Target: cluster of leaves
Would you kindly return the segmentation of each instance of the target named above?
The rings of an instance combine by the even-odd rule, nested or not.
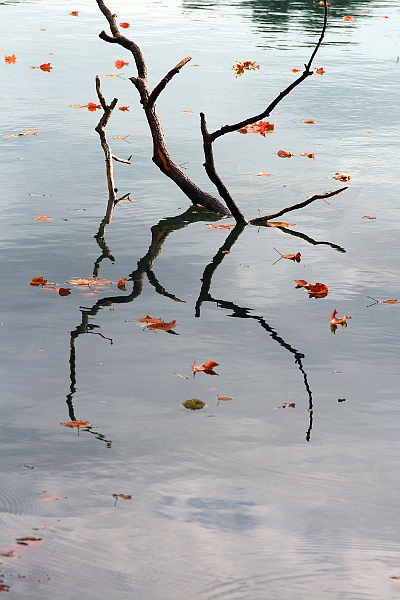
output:
[[[273,123],[268,121],[260,121],[245,126],[245,127],[238,129],[238,132],[244,134],[251,133],[261,134],[264,138],[266,134],[272,134],[275,127]]]
[[[318,282],[311,284],[304,280],[300,279],[301,280],[295,280],[296,285],[296,289],[299,288],[303,288],[307,290],[309,294],[309,298],[323,298],[327,296],[329,291],[328,286],[322,283]]]
[[[251,70],[260,69],[260,65],[256,65],[256,63],[252,61],[236,61],[232,68],[234,72],[236,77],[239,77],[243,75],[245,70]]]

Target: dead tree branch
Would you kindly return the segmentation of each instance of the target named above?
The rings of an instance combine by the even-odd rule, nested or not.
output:
[[[132,41],[122,35],[117,26],[116,16],[107,7],[102,0],[96,0],[99,8],[108,21],[112,36],[103,31],[98,36],[109,43],[116,43],[132,53],[137,69],[137,77],[130,77],[131,82],[137,87],[153,140],[153,161],[165,175],[171,179],[185,194],[193,204],[199,204],[226,217],[229,213],[220,201],[197,186],[181,171],[178,165],[173,162],[168,153],[165,138],[157,111],[155,106],[155,102],[161,92],[172,78],[191,59],[188,57],[184,59],[170,71],[165,76],[151,92],[149,85],[145,62],[140,48]]]
[[[251,220],[250,223],[254,225],[262,225],[269,226],[268,222],[272,219],[277,218],[288,212],[295,210],[300,209],[308,205],[316,200],[325,199],[337,195],[343,191],[347,189],[347,186],[334,191],[328,192],[324,194],[318,194],[313,196],[302,202],[283,209],[280,211],[274,214],[256,218]]]

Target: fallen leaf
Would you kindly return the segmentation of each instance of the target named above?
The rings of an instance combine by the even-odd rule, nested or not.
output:
[[[128,22],[120,22],[120,27],[124,28],[125,29],[129,28],[130,27],[130,23]]]
[[[327,285],[318,282],[314,284],[307,284],[309,285],[304,287],[309,290],[309,298],[323,298],[327,296],[329,290]]]
[[[57,494],[53,493],[41,493],[43,494],[39,494],[39,497],[43,502],[57,500],[67,498],[64,496],[58,496]]]
[[[282,150],[279,150],[277,153],[278,156],[284,158],[289,158],[294,155],[295,155],[295,153]]]
[[[17,138],[25,136],[29,136],[31,133],[34,134],[35,134],[41,131],[42,130],[33,129],[29,128],[25,128],[25,133],[11,134],[7,135],[3,140],[7,140],[10,138]]]
[[[285,404],[281,404],[276,407],[278,408],[295,408],[295,403],[283,403]]]
[[[59,287],[56,286],[52,284],[48,284],[50,285],[44,285],[43,288],[44,290],[55,291],[59,292]]]
[[[137,321],[143,323],[155,323],[160,322],[163,320],[159,318],[153,318],[148,315],[146,317],[142,318],[138,318]]]
[[[60,296],[67,296],[71,294],[71,288],[67,288],[61,287],[58,291]]]
[[[294,68],[291,69],[293,73],[297,73],[300,72],[300,69]]]
[[[335,179],[344,182],[350,181],[351,178],[349,174],[347,173],[342,173],[336,172],[333,177]]]
[[[324,75],[322,74],[326,72],[325,71],[322,67],[320,68],[315,68],[313,69],[314,73],[320,75]]]
[[[259,172],[257,176],[260,177],[269,177],[273,175],[269,173],[268,173]]]
[[[261,134],[264,138],[266,134],[271,134],[274,130],[274,124],[268,121],[258,121],[260,122],[255,122],[237,130],[240,133],[245,134],[250,133]]]
[[[218,225],[208,224],[208,228],[211,229],[223,230],[224,229],[229,229],[236,226],[235,225],[235,224],[222,225]]]
[[[71,16],[75,16],[78,17],[79,15],[79,11],[71,11],[70,14]]]
[[[386,300],[380,300],[379,302],[383,304],[398,304],[400,303],[399,300],[395,299],[390,299]]]
[[[218,396],[217,395],[218,401],[230,401],[234,398],[230,397]]]
[[[72,285],[91,285],[96,283],[96,280],[94,279],[90,280],[86,279],[73,279],[67,282]]]
[[[31,281],[30,284],[32,286],[38,286],[45,285],[47,282],[47,280],[40,276],[34,276]]]
[[[364,132],[367,134],[372,135],[376,134],[374,133],[376,132],[372,130],[368,130]]]
[[[335,309],[332,314],[330,318],[330,324],[332,325],[336,325],[341,324],[347,326],[346,321],[351,317],[349,317],[346,315],[345,315],[341,318],[337,318],[336,316],[338,313],[339,312]]]
[[[80,104],[72,104],[74,105],[70,105],[70,107],[75,108],[86,108],[88,107],[87,103],[86,105]]]
[[[42,538],[30,537],[25,537],[23,538],[18,538],[17,537],[16,542],[21,545],[31,546],[40,545],[44,543],[44,541]]]
[[[174,328],[176,327],[176,320],[174,320],[170,322],[166,322],[162,320],[161,321],[153,323],[151,323],[147,325],[147,329],[152,330],[156,330],[169,331]]]
[[[267,221],[266,224],[267,226],[272,227],[284,227],[284,228],[293,226],[296,224],[286,223],[288,222],[271,221]]]
[[[124,105],[125,106],[120,106],[119,109],[121,111],[129,111],[129,107],[130,108],[128,104],[128,106]]]
[[[179,374],[180,373],[175,373],[173,374],[180,378],[188,380],[189,378],[188,376]]]
[[[180,112],[188,114],[193,114],[193,111],[189,110],[183,110]]]
[[[236,61],[236,62],[232,68],[232,70],[234,70],[236,78],[237,77],[239,77],[243,75],[245,70],[251,70],[260,69],[260,65],[256,65],[256,63],[252,61]]]
[[[93,102],[88,102],[87,107],[90,112],[94,112],[98,109],[100,109],[102,108],[100,104],[97,104]]]
[[[11,54],[13,55],[6,55],[4,56],[4,60],[6,64],[16,64],[17,57],[16,54]]]
[[[315,124],[315,120],[311,119],[307,119],[309,120],[302,120],[300,121],[306,124]]]
[[[41,221],[50,221],[54,220],[53,218],[49,218],[49,217],[42,215],[44,216],[39,216],[35,218],[32,218],[32,220]]]
[[[5,591],[3,592],[8,592],[10,589],[8,585],[1,584],[0,587],[0,592]]]
[[[315,151],[312,153],[308,153],[304,152],[300,153],[300,156],[305,156],[309,158],[310,159],[316,160],[315,159]]]
[[[389,17],[390,16],[384,15],[382,15],[381,18],[388,19]]]
[[[194,361],[192,367],[194,376],[196,372],[200,372],[201,371],[211,375],[219,375],[213,371],[214,367],[218,366],[218,363],[215,362],[210,360],[205,363],[201,365],[197,366],[196,361]]]
[[[125,291],[126,291],[126,286],[127,278],[122,278],[117,282],[117,286],[120,290]]]
[[[6,557],[9,558],[19,558],[19,555],[13,550],[8,550],[10,551],[5,550],[5,551],[0,552],[0,556]],[[5,591],[4,589],[3,591]]]
[[[344,17],[343,15],[343,20],[346,21],[355,21],[355,18],[353,16],[345,15]]]
[[[126,500],[131,499],[131,495],[121,494],[113,494],[113,497],[118,499],[122,499]]]
[[[296,284],[297,284],[296,289],[299,288],[308,286],[308,282],[304,280],[300,279],[298,280],[294,280]]]
[[[119,60],[115,61],[115,67],[118,69],[122,69],[125,65],[129,65],[129,62],[126,62],[122,60]]]
[[[319,6],[324,6],[325,4],[324,0],[320,0],[318,3]],[[331,2],[327,1],[329,2],[326,2],[326,4],[328,7],[331,6]]]
[[[44,63],[38,66],[31,66],[28,68],[33,69],[41,69],[42,71],[49,72],[54,67],[51,67],[51,63]]]
[[[59,423],[63,426],[72,428],[79,427],[86,427],[90,426],[90,422],[88,421],[74,420],[76,421],[64,422]]]
[[[375,216],[365,215],[364,214],[363,219],[367,219],[374,220],[377,218]]]
[[[298,262],[296,263],[300,263],[301,259],[301,253],[299,252],[296,254],[283,254],[281,258],[288,259]]]
[[[223,250],[222,253],[224,254],[228,254],[231,252],[228,250]]]

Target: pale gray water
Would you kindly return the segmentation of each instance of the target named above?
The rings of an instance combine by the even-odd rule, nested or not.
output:
[[[1,495],[3,552],[13,549],[21,558],[3,557],[2,570],[10,598],[198,600],[392,600],[400,598],[399,569],[399,305],[375,304],[367,298],[399,299],[399,69],[398,6],[388,2],[335,3],[327,39],[314,64],[327,72],[311,77],[276,109],[274,134],[266,136],[231,134],[215,143],[215,164],[248,219],[271,212],[342,185],[331,178],[336,171],[352,174],[347,192],[281,218],[296,225],[288,230],[343,248],[346,252],[274,229],[246,227],[226,256],[217,251],[233,233],[207,229],[212,217],[193,215],[187,228],[179,220],[163,222],[154,234],[171,230],[152,269],[162,287],[185,304],[158,293],[145,277],[141,295],[118,291],[116,281],[133,273],[152,242],[151,228],[163,219],[184,214],[189,202],[152,164],[149,136],[135,89],[127,79],[101,77],[107,102],[116,95],[129,112],[115,110],[106,133],[116,155],[132,156],[132,166],[115,165],[117,188],[140,202],[119,204],[103,236],[114,260],[104,257],[97,268],[99,276],[113,281],[95,297],[76,287],[68,297],[28,285],[36,274],[64,287],[71,278],[90,278],[102,251],[94,238],[107,206],[103,153],[94,129],[100,114],[69,106],[96,100],[94,76],[114,73],[117,58],[131,62],[121,77],[134,75],[133,62],[122,49],[104,43],[96,36],[107,25],[94,2],[2,3],[2,53],[18,55],[15,66],[2,61],[2,138],[34,127],[39,134],[2,140],[2,406],[3,472]],[[157,103],[172,156],[201,187],[215,193],[204,173],[198,112],[205,111],[210,130],[262,110],[295,76],[290,69],[303,67],[318,36],[322,10],[309,3],[246,2],[232,3],[129,2],[121,0],[112,5],[146,56],[152,85],[188,53],[194,58],[167,87]],[[148,315],[178,322],[175,335],[142,330],[135,320]],[[195,316],[203,272],[216,255],[220,263],[213,275],[210,293]],[[303,289],[295,289],[294,279],[325,282],[330,291],[325,299],[310,299]],[[254,60],[262,67],[236,80],[231,68],[236,60]],[[330,332],[329,317],[334,309],[351,316],[347,329]],[[217,378],[199,372],[193,380],[191,364],[218,361]],[[28,536],[43,537],[44,543],[23,553],[14,540]],[[78,432],[59,425],[73,418],[91,422],[92,428]],[[199,412],[186,411],[180,403],[196,396],[208,404]],[[279,259],[273,247],[284,253],[302,253],[301,264]],[[277,157],[279,148],[297,153],[289,160]],[[51,61],[51,73],[28,67]],[[113,493],[131,494],[132,498],[114,503]],[[55,219],[48,223],[31,220],[41,214]],[[58,496],[59,500],[41,501],[42,492]],[[217,394],[234,398],[217,405]],[[354,15],[355,22],[343,23],[343,14]],[[316,150],[315,161],[299,155]],[[282,403],[296,403],[296,408],[276,408]],[[130,144],[112,137],[129,135]],[[75,342],[75,355],[70,349],[70,331]],[[256,177],[261,170],[273,177]]]

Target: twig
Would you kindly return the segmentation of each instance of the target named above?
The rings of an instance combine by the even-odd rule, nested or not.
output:
[[[181,68],[187,64],[192,58],[190,55],[179,62],[174,68],[170,70],[167,74],[155,87],[151,93],[148,99],[148,106],[152,107],[160,94],[174,75],[178,74]]]
[[[328,198],[336,195],[347,189],[347,186],[337,190],[323,194],[318,194],[313,196],[302,202],[283,209],[275,214],[269,215],[263,217],[261,216],[250,221],[250,224],[255,225],[268,225],[268,221],[275,218],[279,217],[288,212],[302,208],[315,201],[315,200]]]

